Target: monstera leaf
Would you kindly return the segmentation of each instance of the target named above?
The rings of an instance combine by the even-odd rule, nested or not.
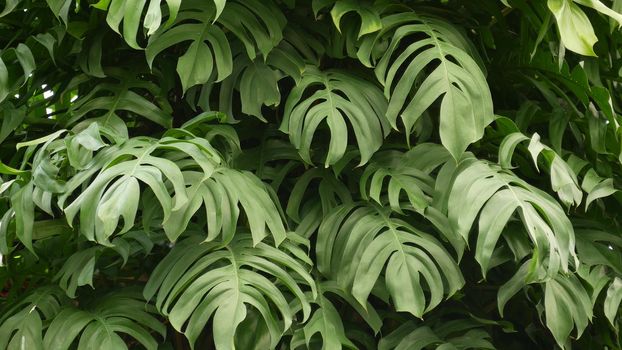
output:
[[[393,211],[403,214],[402,207],[404,207],[401,194],[404,193],[411,210],[424,210],[431,202],[431,198],[434,193],[434,179],[430,174],[438,167],[449,160],[450,155],[444,148],[431,144],[420,144],[406,153],[394,152],[395,151],[379,153],[366,168],[360,180],[360,192],[364,199],[370,198],[383,205],[387,201]],[[386,200],[380,196],[384,193],[388,194]],[[388,186],[385,189],[385,178]]]
[[[434,346],[438,349],[496,349],[491,342],[491,336],[485,329],[483,324],[471,319],[456,319],[442,322],[425,322],[421,324],[411,321],[402,325],[381,339],[378,345],[378,350],[407,349],[419,350]],[[488,321],[492,323],[495,321]]]
[[[303,343],[308,349],[316,333],[322,338],[322,349],[344,348],[353,349],[357,349],[353,342],[347,337],[340,314],[331,298],[336,295],[342,300],[346,301],[366,322],[369,327],[376,333],[379,331],[382,322],[376,311],[369,302],[363,307],[348,293],[333,282],[329,281],[317,282],[318,291],[318,295],[314,302],[318,307],[314,312],[308,321],[300,331],[294,334],[290,343],[292,349],[300,348]],[[296,343],[301,343],[298,347]]]
[[[254,116],[265,122],[268,121],[263,117],[262,106],[275,107],[279,106],[281,102],[281,93],[279,87],[279,80],[288,77],[298,82],[305,67],[305,60],[295,47],[283,39],[277,48],[272,49],[265,60],[259,57],[253,60],[249,59],[247,54],[241,48],[237,48],[238,53],[234,55],[233,64],[235,68],[230,76],[225,79],[219,87],[219,110],[227,112],[228,116],[233,116],[235,104],[240,103],[242,113]],[[235,91],[239,92],[239,102],[235,100]]]
[[[325,275],[335,279],[339,284],[351,292],[358,302],[364,305],[383,271],[382,287],[386,287],[396,310],[408,312],[419,317],[439,304],[445,295],[450,296],[463,286],[464,281],[455,261],[434,237],[418,230],[408,223],[400,219],[392,217],[386,209],[373,205],[355,205],[337,207],[325,217],[319,229],[316,249],[318,269]],[[421,280],[425,280],[426,290]]]
[[[312,3],[313,10],[317,18],[319,11],[331,5],[332,5],[330,13],[335,26],[341,31],[341,20],[349,13],[354,12],[359,16],[361,21],[358,36],[359,38],[364,35],[376,32],[382,28],[382,23],[378,9],[383,5],[373,6],[372,2],[345,0],[314,0]]]
[[[164,127],[172,127],[171,106],[161,99],[159,105],[152,101],[163,94],[156,84],[140,78],[141,73],[131,72],[115,68],[106,70],[106,80],[90,88],[88,93],[76,100],[71,106],[64,121],[67,126],[73,125],[88,116],[92,118],[76,126],[79,128],[84,128],[93,121],[97,121],[101,130],[110,137],[120,141],[128,138],[128,133],[120,112],[137,115],[145,118]],[[69,85],[68,90],[74,89],[93,81],[86,79],[75,79],[73,84]],[[147,91],[152,97],[147,98],[143,96],[143,91]]]
[[[539,155],[545,161],[550,170],[551,184],[553,190],[558,193],[560,200],[568,206],[581,204],[582,194],[576,175],[566,162],[554,150],[540,142],[540,136],[536,133],[530,138],[519,132],[515,132],[505,137],[499,148],[499,163],[505,168],[511,168],[511,159],[517,145],[525,141],[529,141],[528,150],[532,157],[537,168]]]
[[[463,160],[455,170],[454,180],[448,197],[448,218],[455,229],[467,242],[470,235],[471,227],[479,213],[477,241],[475,256],[481,267],[484,275],[488,269],[491,257],[504,228],[516,211],[534,247],[534,256],[538,258],[539,266],[548,266],[548,275],[553,276],[560,271],[568,271],[568,262],[576,262],[575,248],[575,237],[572,224],[557,202],[544,192],[532,186],[511,173],[495,165],[470,157]]]
[[[13,305],[11,308],[2,310],[2,316],[0,316],[0,348],[5,349],[35,349],[33,350],[45,349],[43,341],[42,331],[44,327],[44,322],[52,320],[57,316],[61,309],[67,302],[63,292],[57,287],[44,287],[36,290],[22,300]]]
[[[144,0],[137,3],[127,3],[126,1],[114,0],[101,0],[92,6],[102,10],[107,10],[106,20],[108,24],[115,32],[120,33],[120,25],[123,24],[123,32],[122,36],[131,48],[140,49],[140,45],[137,42],[137,33],[141,24],[146,31],[146,35],[151,35],[160,27],[162,19],[161,0],[150,0],[143,21],[141,19],[146,3]],[[181,1],[177,0],[166,0],[169,16],[167,23],[165,25],[170,25],[178,13]]]
[[[356,76],[340,71],[334,71],[322,72],[310,65],[303,74],[302,79],[289,96],[285,106],[285,113],[280,129],[288,134],[292,143],[300,152],[301,157],[308,163],[312,163],[310,153],[311,143],[319,125],[325,120],[330,130],[331,136],[325,161],[325,166],[333,165],[343,157],[346,150],[348,129],[347,120],[354,131],[361,156],[361,164],[366,163],[372,155],[381,145],[384,137],[388,132],[387,123],[384,116],[386,109],[386,101],[376,86],[369,82]]]
[[[126,335],[134,339],[147,349],[158,349],[158,342],[150,333],[155,332],[163,338],[166,333],[164,327],[153,314],[155,310],[152,305],[148,305],[135,290],[120,290],[98,300],[89,308],[85,310],[74,307],[66,307],[59,312],[46,330],[44,340],[44,349],[67,349],[77,341],[77,349],[128,349],[127,343],[123,339]]]
[[[238,326],[246,319],[249,306],[259,312],[270,335],[270,346],[275,347],[282,335],[291,325],[294,315],[290,302],[299,304],[303,312],[303,320],[308,319],[311,310],[309,302],[315,299],[317,294],[314,281],[307,271],[308,259],[299,246],[289,242],[283,245],[281,250],[264,243],[253,245],[251,235],[238,232],[232,241],[225,246],[217,243],[201,243],[202,238],[195,236],[179,243],[160,263],[153,273],[143,292],[148,300],[154,298],[158,310],[167,316],[175,329],[184,334],[193,345],[209,319],[213,318],[213,329],[214,341],[218,349],[233,349],[236,331],[241,331]],[[312,290],[309,297],[303,292],[303,287]],[[291,294],[285,294],[280,285],[286,288]]]
[[[443,147],[436,144],[422,143],[405,153],[394,151],[379,152],[365,169],[360,179],[359,185],[361,196],[365,199],[371,199],[382,205],[389,206],[391,210],[399,214],[414,212],[421,215],[432,224],[437,231],[452,245],[460,259],[466,246],[466,242],[451,226],[449,220],[445,214],[433,205],[438,190],[433,174],[439,167],[447,162],[453,162],[450,153]]]
[[[568,49],[583,55],[592,56],[596,56],[593,50],[593,45],[598,41],[591,23],[588,17],[577,4],[580,4],[594,9],[599,12],[608,16],[617,21],[618,26],[622,26],[622,15],[611,9],[598,0],[548,0],[547,3],[549,9],[555,17],[563,45]]]
[[[59,199],[60,208],[78,187],[95,175],[87,188],[64,209],[68,222],[72,223],[75,216],[80,213],[80,231],[89,239],[107,245],[110,235],[126,233],[134,226],[141,197],[146,193],[140,188],[140,183],[147,185],[150,194],[155,197],[156,203],[150,203],[150,211],[157,202],[162,213],[161,224],[171,240],[176,240],[184,230],[193,215],[204,202],[208,215],[208,239],[213,239],[222,231],[225,240],[230,239],[239,215],[238,202],[246,211],[253,237],[257,243],[266,236],[265,227],[269,227],[277,242],[284,240],[285,231],[274,203],[259,180],[250,174],[224,168],[219,154],[205,139],[196,137],[182,129],[168,131],[168,135],[159,140],[143,137],[132,138],[120,146],[114,145],[101,150],[94,158],[92,166],[77,174],[67,182],[66,192]],[[173,195],[169,195],[169,189],[162,178],[166,178],[173,190]],[[233,188],[246,188],[245,192],[235,192]],[[116,230],[121,218],[123,222],[122,230]]]
[[[152,66],[154,59],[164,50],[179,43],[191,41],[190,45],[184,54],[180,56],[177,62],[177,71],[181,81],[183,92],[194,85],[206,83],[215,75],[214,80],[220,81],[231,74],[233,68],[231,49],[224,31],[230,31],[239,38],[251,59],[256,58],[256,47],[265,58],[282,38],[282,29],[284,25],[284,17],[272,3],[255,0],[249,1],[229,1],[223,10],[222,1],[208,2],[191,0],[183,2],[177,16],[170,26],[162,27],[152,35],[146,49],[147,62]]]
[[[26,82],[36,67],[33,55],[30,49],[27,45],[20,43],[16,47],[5,50],[0,55],[0,102],[6,98],[10,93],[26,83]]]
[[[207,240],[213,240],[220,234],[224,242],[230,241],[234,236],[241,206],[244,210],[255,244],[271,233],[277,244],[282,242],[285,238],[285,231],[277,207],[268,192],[265,185],[253,174],[225,168],[219,168],[208,177],[202,172],[184,171],[183,176],[188,188],[188,199],[178,208],[172,209],[170,218],[163,223],[163,228],[171,240],[177,239],[185,230],[190,220],[201,206],[204,206],[207,214]],[[245,189],[240,191],[234,189]]]
[[[400,115],[406,131],[410,133],[423,114],[436,100],[441,99],[439,132],[442,143],[457,160],[468,145],[480,139],[483,135],[485,127],[494,120],[492,101],[484,73],[473,56],[473,49],[461,33],[443,19],[414,12],[391,14],[382,18],[382,30],[364,38],[357,55],[362,62],[369,66],[375,65],[376,78],[384,85],[384,92],[389,101],[386,115],[392,126],[397,128],[397,119]],[[386,50],[380,50],[375,46],[383,44],[389,37],[391,42]]]

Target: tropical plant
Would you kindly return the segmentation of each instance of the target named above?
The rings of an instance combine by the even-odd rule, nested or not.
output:
[[[141,1],[5,0],[0,8],[0,349],[427,349],[622,348],[620,307],[622,290],[622,170],[622,0],[312,0],[191,0]]]

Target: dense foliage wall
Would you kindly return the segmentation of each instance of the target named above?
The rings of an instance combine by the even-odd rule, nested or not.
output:
[[[0,11],[0,349],[272,349],[552,349],[620,349],[620,302],[622,298],[622,240],[620,224],[622,141],[621,95],[622,67],[622,0],[375,0],[148,0],[2,0]]]

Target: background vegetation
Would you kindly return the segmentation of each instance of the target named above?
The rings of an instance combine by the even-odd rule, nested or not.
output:
[[[0,349],[272,349],[552,349],[621,349],[619,308],[622,295],[621,177],[622,147],[621,109],[622,0],[448,0],[444,1],[266,0],[101,0],[97,2],[66,0],[2,0],[0,11]]]

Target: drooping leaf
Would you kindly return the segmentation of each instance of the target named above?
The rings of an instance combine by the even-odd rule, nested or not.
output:
[[[349,303],[376,333],[377,333],[382,323],[378,315],[372,305],[367,303],[365,309],[350,295],[337,286],[335,283],[326,281],[318,283],[318,295],[314,303],[319,307],[312,315],[302,329],[305,345],[309,347],[314,336],[318,333],[322,340],[322,349],[331,349],[342,348],[355,349],[357,348],[351,340],[346,335],[343,322],[337,309],[329,297],[328,293],[338,296]],[[297,337],[292,337],[291,348],[297,348],[294,344]]]
[[[106,21],[111,28],[116,32],[121,34],[120,24],[123,24],[122,36],[130,47],[137,49],[141,48],[137,41],[137,33],[142,24],[147,36],[153,34],[162,24],[162,13],[160,4],[161,0],[150,0],[143,19],[143,14],[145,7],[147,1],[131,2],[120,0],[101,0],[92,6],[99,9],[107,11]],[[164,26],[170,25],[175,19],[181,4],[181,0],[166,0],[169,15],[167,23]]]
[[[577,332],[577,338],[579,338],[588,324],[592,317],[592,309],[590,299],[587,293],[579,280],[573,275],[567,276],[560,276],[550,280],[545,284],[545,295],[544,300],[546,319],[546,324],[552,333],[559,346],[564,348],[572,329],[576,326]]]
[[[540,141],[540,136],[536,132],[530,139],[521,133],[517,132],[506,136],[502,142],[499,149],[499,162],[503,167],[507,169],[511,168],[511,162],[512,156],[517,145],[522,142],[529,140],[529,144],[527,148],[537,168],[539,156],[545,161],[549,169],[552,189],[557,192],[560,199],[566,206],[579,205],[582,199],[582,193],[576,175],[560,155]]]

